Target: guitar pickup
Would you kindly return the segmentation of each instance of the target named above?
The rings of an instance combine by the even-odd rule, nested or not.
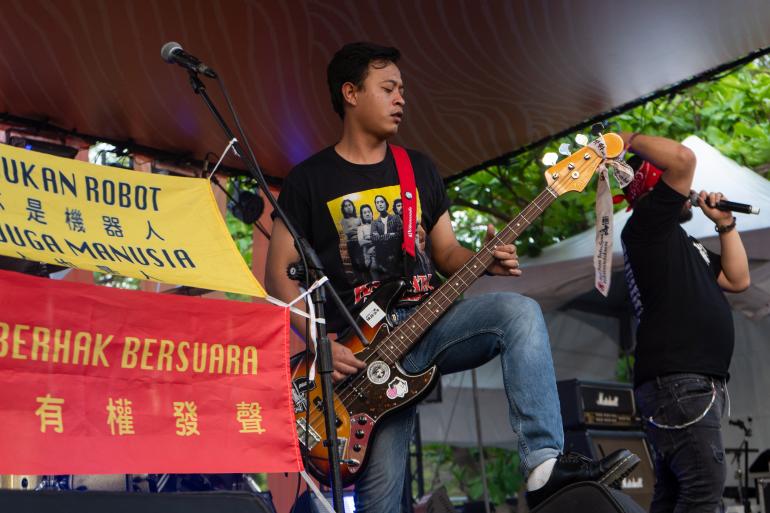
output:
[[[297,431],[299,442],[304,446],[307,434],[307,450],[312,450],[321,440],[319,434],[311,427],[307,429],[306,418],[298,418],[296,422],[297,426]]]

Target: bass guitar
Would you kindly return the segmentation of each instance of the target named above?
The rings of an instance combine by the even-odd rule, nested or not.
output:
[[[346,346],[360,359],[368,364],[367,368],[335,385],[334,398],[341,477],[345,486],[355,481],[367,464],[368,450],[376,436],[378,423],[389,414],[417,402],[428,393],[438,374],[435,366],[419,374],[410,375],[401,368],[399,361],[431,326],[493,262],[493,246],[512,243],[557,197],[568,192],[580,192],[585,188],[593,175],[606,158],[615,158],[622,152],[623,142],[619,135],[609,133],[549,168],[545,174],[548,186],[503,229],[417,307],[405,322],[395,326],[391,310],[407,287],[406,281],[398,280],[381,285],[367,300],[359,315],[363,320],[360,328],[370,343],[364,344],[355,334],[338,341]],[[296,427],[306,466],[310,473],[321,482],[328,484],[330,471],[327,449],[322,442],[326,439],[320,376],[308,381],[308,364],[303,360],[293,368],[292,385]]]

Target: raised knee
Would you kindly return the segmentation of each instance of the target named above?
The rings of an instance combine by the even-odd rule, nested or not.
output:
[[[505,311],[507,318],[542,318],[542,311],[537,301],[517,293],[508,292],[495,293],[495,303],[501,306]]]

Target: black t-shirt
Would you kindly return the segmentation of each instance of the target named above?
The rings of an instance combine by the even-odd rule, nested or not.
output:
[[[638,322],[635,373],[635,385],[666,374],[689,372],[727,378],[734,345],[734,329],[730,307],[716,280],[722,270],[720,256],[704,248],[700,242],[686,234],[679,223],[680,212],[687,198],[674,190],[661,180],[649,194],[637,201],[632,215],[621,233],[625,260],[625,275]]]
[[[385,159],[378,164],[362,165],[350,163],[337,154],[332,146],[314,155],[294,168],[284,182],[278,202],[298,231],[305,236],[320,257],[327,277],[350,311],[386,280],[403,276],[405,268],[402,248],[403,230],[399,180],[392,153],[387,150]],[[449,201],[442,181],[432,161],[420,152],[407,150],[413,166],[417,191],[418,219],[425,233],[429,233],[438,219],[449,208]],[[440,283],[428,256],[430,247],[427,239],[425,252],[417,251],[416,264],[406,266],[411,272],[411,287],[402,300],[404,306],[418,302]],[[327,300],[325,313],[329,331],[340,331],[348,326],[331,301]]]

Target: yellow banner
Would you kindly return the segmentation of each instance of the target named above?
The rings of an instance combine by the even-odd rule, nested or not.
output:
[[[19,258],[161,282],[265,297],[265,292],[248,268],[228,232],[216,204],[209,182],[204,179],[169,176],[127,171],[43,154],[0,144],[0,254]]]

